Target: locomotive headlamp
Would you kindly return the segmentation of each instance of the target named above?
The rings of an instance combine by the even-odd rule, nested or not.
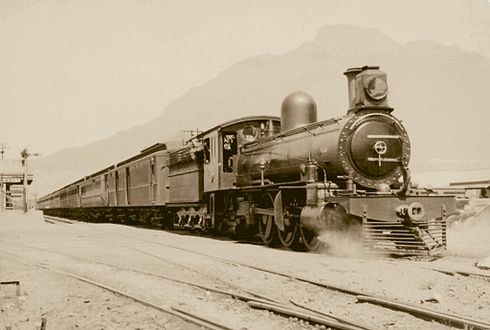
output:
[[[365,81],[365,89],[368,95],[373,99],[377,101],[380,101],[384,99],[387,95],[387,84],[385,80],[379,77],[374,77]]]

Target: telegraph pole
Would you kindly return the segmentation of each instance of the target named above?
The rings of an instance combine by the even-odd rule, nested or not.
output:
[[[4,211],[3,210],[5,203],[5,195],[4,190],[3,177],[4,175],[2,166],[0,166],[0,211]],[[0,145],[0,150],[2,163],[3,163],[4,155],[6,148],[6,143],[1,142]]]
[[[25,148],[25,149],[21,151],[22,163],[24,171],[23,174],[23,205],[24,213],[27,213],[28,207],[27,201],[28,175],[28,171],[27,160],[29,156],[38,156],[41,154],[37,153],[28,153],[27,148]]]
[[[6,150],[6,143],[1,142],[0,145],[0,149],[1,157],[2,161],[4,158],[4,154]]]
[[[197,130],[182,130],[182,132],[188,136],[188,140],[189,140],[198,135],[203,132],[197,128],[195,129]],[[186,140],[184,138],[183,143],[184,145],[186,141]]]

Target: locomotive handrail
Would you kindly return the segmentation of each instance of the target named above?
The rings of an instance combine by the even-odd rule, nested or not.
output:
[[[309,130],[315,127],[321,127],[333,123],[337,123],[343,118],[332,118],[322,121],[317,122],[300,127],[292,129],[282,132],[280,132],[271,136],[263,137],[254,141],[242,145],[242,148],[246,148],[251,147],[279,139],[287,136],[294,135],[300,132],[309,132]]]
[[[402,166],[403,178],[404,178],[402,187],[401,188],[398,194],[401,197],[405,197],[407,192],[410,185],[411,179],[410,171],[409,171],[408,167],[404,166]]]

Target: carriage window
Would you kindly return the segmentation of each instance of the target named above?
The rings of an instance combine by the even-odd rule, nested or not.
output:
[[[237,148],[236,133],[234,132],[223,132],[223,172],[228,172],[228,173],[233,171],[233,156],[237,154]]]

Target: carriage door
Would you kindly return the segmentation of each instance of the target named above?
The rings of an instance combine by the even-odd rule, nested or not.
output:
[[[116,206],[119,205],[119,172],[117,168],[116,169],[114,173],[115,177],[115,204]]]
[[[150,199],[152,204],[155,204],[155,202],[157,198],[157,185],[156,168],[156,164],[155,157],[151,157],[150,160]]]
[[[125,168],[125,180],[126,186],[125,184],[126,194],[126,205],[130,205],[130,171],[129,166]]]
[[[220,188],[232,187],[236,179],[235,174],[233,173],[234,163],[234,156],[237,155],[237,139],[236,132],[227,132],[223,131],[221,140],[222,144],[222,163],[220,177]]]
[[[204,138],[203,143],[204,172],[203,179],[204,191],[210,191],[215,190],[219,188],[219,174],[218,147],[218,135],[216,131],[214,131]]]
[[[109,206],[109,197],[108,199],[109,193],[109,174],[104,174],[103,186],[103,190],[102,195],[105,202],[105,206]]]

